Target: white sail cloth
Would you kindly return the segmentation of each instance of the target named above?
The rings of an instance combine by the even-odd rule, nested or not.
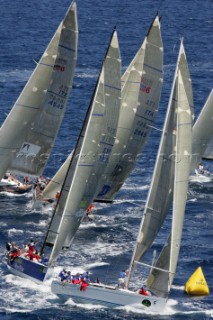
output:
[[[192,126],[194,114],[193,109],[193,103],[191,81],[185,54],[183,44],[181,41],[180,49],[168,108],[154,171],[151,183],[137,240],[130,267],[130,276],[135,263],[140,260],[153,243],[166,217],[173,195],[173,217],[171,237],[169,239],[168,244],[164,249],[155,265],[155,267],[167,270],[167,272],[153,268],[147,282],[148,287],[159,296],[167,297],[174,275],[177,263],[180,246],[187,192],[191,158],[192,138]]]
[[[133,169],[138,158],[142,152],[151,130],[157,111],[162,87],[163,49],[160,28],[159,16],[156,16],[141,47],[127,69],[122,78],[122,100],[116,137],[116,141],[112,151],[108,165],[105,172],[105,182],[99,185],[99,194],[96,201],[112,201],[120,188]]]
[[[0,178],[2,178],[5,172],[10,169],[26,174],[38,176],[42,173],[52,148],[65,111],[68,98],[70,93],[77,57],[78,31],[76,6],[76,2],[73,2],[41,58],[29,80],[23,90],[2,126],[0,130]]]
[[[211,90],[211,92],[205,104],[200,113],[198,118],[193,127],[193,144],[192,156],[191,169],[192,173],[197,167],[202,157],[209,159],[213,159],[213,90]]]
[[[97,84],[95,92],[86,116],[86,118],[69,166],[57,205],[47,235],[44,245],[53,245],[53,247],[49,262],[50,264],[54,262],[63,246],[69,247],[76,233],[87,208],[97,194],[98,181],[101,179],[108,161],[115,140],[115,136],[120,108],[121,94],[121,64],[119,47],[116,30],[114,31],[102,68]]]

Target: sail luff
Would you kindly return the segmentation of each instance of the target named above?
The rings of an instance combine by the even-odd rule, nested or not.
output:
[[[194,172],[194,171],[197,167],[202,157],[209,159],[213,159],[213,103],[213,91],[212,89],[193,127],[193,140],[192,147],[193,145],[192,154],[191,171]]]
[[[170,265],[170,279],[169,284],[172,284],[177,265],[180,248],[184,218],[187,194],[191,161],[192,147],[192,119],[194,115],[191,112],[190,106],[187,97],[182,77],[181,71],[179,71],[178,80],[178,93],[179,97],[178,99],[177,122],[176,154],[175,169],[174,193],[172,221],[171,242]]]
[[[77,153],[77,160],[73,166],[73,159],[72,164],[69,169],[70,173],[70,182],[66,189],[62,188],[62,194],[67,191],[67,198],[64,206],[60,211],[61,197],[59,199],[54,229],[53,247],[49,261],[50,264],[54,262],[63,246],[70,246],[88,206],[94,198],[98,182],[106,165],[114,142],[120,106],[121,78],[120,70],[121,68],[120,54],[117,37],[117,32],[114,30],[102,67],[98,80],[95,92],[89,108],[89,113],[88,122],[84,130],[84,135],[81,136],[80,147],[76,146],[73,157],[74,160]],[[46,240],[49,241],[49,235]],[[51,225],[49,231],[51,233]]]
[[[103,102],[104,106],[104,115],[100,131],[100,136],[95,133],[96,139],[98,135],[99,141],[95,164],[89,179],[86,182],[84,198],[84,212],[82,212],[82,217],[83,217],[88,207],[94,199],[98,192],[98,184],[105,179],[105,169],[109,161],[110,156],[115,140],[115,134],[118,122],[120,108],[121,94],[121,61],[116,29],[115,28],[105,57],[103,69],[103,84],[104,82],[103,90],[104,98]],[[70,232],[68,232],[64,245],[66,247],[70,247],[79,224],[74,228],[72,228]],[[89,155],[90,151],[88,146],[88,142],[85,141],[84,153]],[[88,137],[91,131],[88,124]],[[93,126],[95,128],[97,120]],[[98,101],[100,104],[99,98]]]
[[[172,137],[168,147],[169,149],[167,153],[165,152],[166,146],[166,138],[168,141],[169,124],[174,116],[174,110],[175,110],[173,97],[175,89],[176,77],[177,72],[178,68],[178,63],[177,63],[172,85],[172,87],[167,110],[163,128],[160,142],[155,164],[152,179],[146,201],[144,211],[139,230],[130,265],[130,269],[129,278],[131,277],[131,274],[134,263],[134,261],[139,261],[140,259],[153,242],[157,233],[158,229],[155,230],[148,242],[147,238],[150,233],[149,224],[151,219],[158,221],[161,213],[161,207],[157,208],[158,207],[154,208],[153,203],[153,193],[158,195],[159,184],[161,176],[160,174],[165,170],[168,172],[171,171],[172,163],[172,159],[170,160],[168,156],[172,154],[172,142],[173,140]],[[164,188],[165,191],[164,194],[172,192],[169,179],[168,180],[167,188]],[[168,161],[170,164],[170,170],[164,168],[165,161]],[[164,198],[162,197],[164,205],[165,203]],[[163,159],[165,156],[165,160]]]
[[[176,81],[179,68],[184,71],[184,84],[188,90],[187,97],[191,109],[193,109],[191,82],[187,63],[182,41],[181,39],[181,43],[172,85],[171,93],[169,101],[161,139],[157,155],[151,183],[148,194],[139,231],[130,266],[130,271],[129,278],[134,266],[134,261],[139,261],[150,247],[155,239],[167,215],[169,206],[171,202],[173,191],[174,167],[174,149],[176,141],[174,129],[176,126],[177,92]]]
[[[173,91],[177,94],[173,97],[177,102],[177,125],[174,131],[176,138],[176,145],[174,146],[175,160],[175,164],[174,188],[173,214],[172,231],[175,236],[171,233],[166,243],[155,264],[155,267],[162,268],[168,270],[168,273],[163,273],[157,270],[151,270],[150,274],[147,280],[147,287],[153,292],[159,296],[163,297],[167,297],[173,281],[178,258],[183,221],[188,185],[189,172],[191,157],[192,133],[193,109],[189,103],[188,97],[186,91],[186,86],[185,88],[186,81],[184,82],[180,70],[184,69],[181,65],[177,75],[175,90]],[[180,52],[184,52],[182,44],[181,43]],[[171,252],[175,252],[176,253],[171,256]],[[171,260],[172,262],[172,268],[171,265]]]
[[[163,48],[161,36],[159,18],[156,17],[141,47],[127,69],[122,78],[122,101],[117,132],[116,133],[116,140],[106,172],[106,178],[100,189],[98,196],[95,201],[112,201],[118,191],[134,167],[137,159],[140,155],[144,147],[150,133],[153,122],[158,109],[158,105],[160,97],[162,84],[163,52]]]
[[[37,176],[41,174],[47,161],[55,140],[60,125],[64,114],[71,87],[77,56],[78,30],[77,21],[76,3],[73,2],[63,20],[28,81],[3,124],[0,131],[0,156],[1,160],[0,177],[4,174],[6,170],[11,169],[24,174],[36,175]]]

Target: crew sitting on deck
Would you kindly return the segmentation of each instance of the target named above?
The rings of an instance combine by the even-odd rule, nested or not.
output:
[[[125,290],[126,288],[126,274],[125,270],[122,270],[120,273],[118,280],[118,284],[117,287],[119,288],[121,284]]]
[[[73,276],[72,284],[73,282],[73,284],[77,284],[81,283],[82,279],[81,281],[81,277],[80,273],[77,273],[77,274]]]
[[[67,271],[67,273],[64,280],[62,281],[65,282],[72,282],[73,277],[72,276],[70,271]]]
[[[28,253],[29,249],[29,246],[25,243],[24,245],[23,243],[22,252],[24,253]]]
[[[9,254],[12,248],[12,244],[9,240],[7,243],[6,241],[6,245],[7,255]]]
[[[67,271],[64,269],[60,271],[59,275],[58,275],[61,280],[62,283],[66,278],[67,274]]]
[[[10,259],[10,261],[14,261],[15,258],[21,255],[21,252],[19,248],[14,241],[13,243],[12,241],[12,244],[10,252],[8,252],[8,255]]]
[[[81,276],[81,280],[87,283],[89,283],[91,281],[89,276],[89,272],[87,271],[88,272],[84,272]]]
[[[149,296],[150,296],[150,293],[142,287],[140,288],[138,293],[142,295]]]
[[[47,264],[48,262],[48,257],[47,259],[45,255],[43,252],[40,256],[39,261],[41,264]]]
[[[30,252],[34,252],[35,248],[35,244],[33,240],[31,238],[29,245],[28,243],[29,251]]]

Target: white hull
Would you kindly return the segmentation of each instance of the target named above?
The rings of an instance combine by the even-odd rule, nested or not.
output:
[[[167,299],[161,298],[154,296],[147,296],[139,294],[135,292],[123,289],[119,289],[113,286],[106,286],[102,284],[97,284],[95,283],[91,284],[83,291],[80,290],[81,285],[69,283],[64,283],[57,280],[53,280],[51,287],[52,292],[62,298],[65,299],[71,298],[74,302],[79,303],[87,303],[98,304],[114,308],[114,307],[131,306],[138,309],[154,312],[162,312],[166,304]]]

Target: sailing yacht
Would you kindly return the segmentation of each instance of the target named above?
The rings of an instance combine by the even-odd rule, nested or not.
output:
[[[75,0],[69,8],[63,20],[60,24],[27,83],[0,129],[0,180],[4,177],[6,171],[18,173],[20,175],[35,177],[39,177],[42,173],[49,157],[65,112],[72,85],[77,56],[78,34],[77,9]]]
[[[29,277],[36,281],[44,281],[48,269],[53,266],[60,253],[63,248],[69,248],[87,209],[89,205],[97,195],[98,180],[102,179],[102,175],[108,162],[111,151],[115,140],[115,136],[120,108],[121,96],[121,59],[116,29],[114,30],[104,59],[100,74],[97,81],[96,87],[77,141],[73,155],[70,159],[57,204],[54,208],[52,216],[40,254],[48,257],[48,262],[46,265],[28,260],[25,255],[16,256],[12,261],[8,256],[8,266],[11,272],[24,277]]]
[[[126,281],[127,288],[120,288],[99,283],[88,282],[85,290],[82,290],[81,285],[70,283],[64,283],[55,278],[51,286],[52,292],[63,298],[72,298],[75,302],[100,304],[112,307],[125,306],[132,306],[144,310],[149,310],[153,312],[160,312],[165,307],[174,277],[179,254],[186,201],[190,168],[192,143],[193,104],[191,82],[182,40],[181,41],[179,55],[165,121],[150,188],[139,230]],[[173,199],[171,233],[167,242],[155,264],[146,264],[140,261],[154,241],[168,213],[169,206]],[[148,268],[150,272],[146,282],[146,286],[149,292],[149,296],[139,293],[143,291],[131,290],[131,280],[137,265],[142,265],[143,268]],[[145,284],[137,283],[138,288]]]

